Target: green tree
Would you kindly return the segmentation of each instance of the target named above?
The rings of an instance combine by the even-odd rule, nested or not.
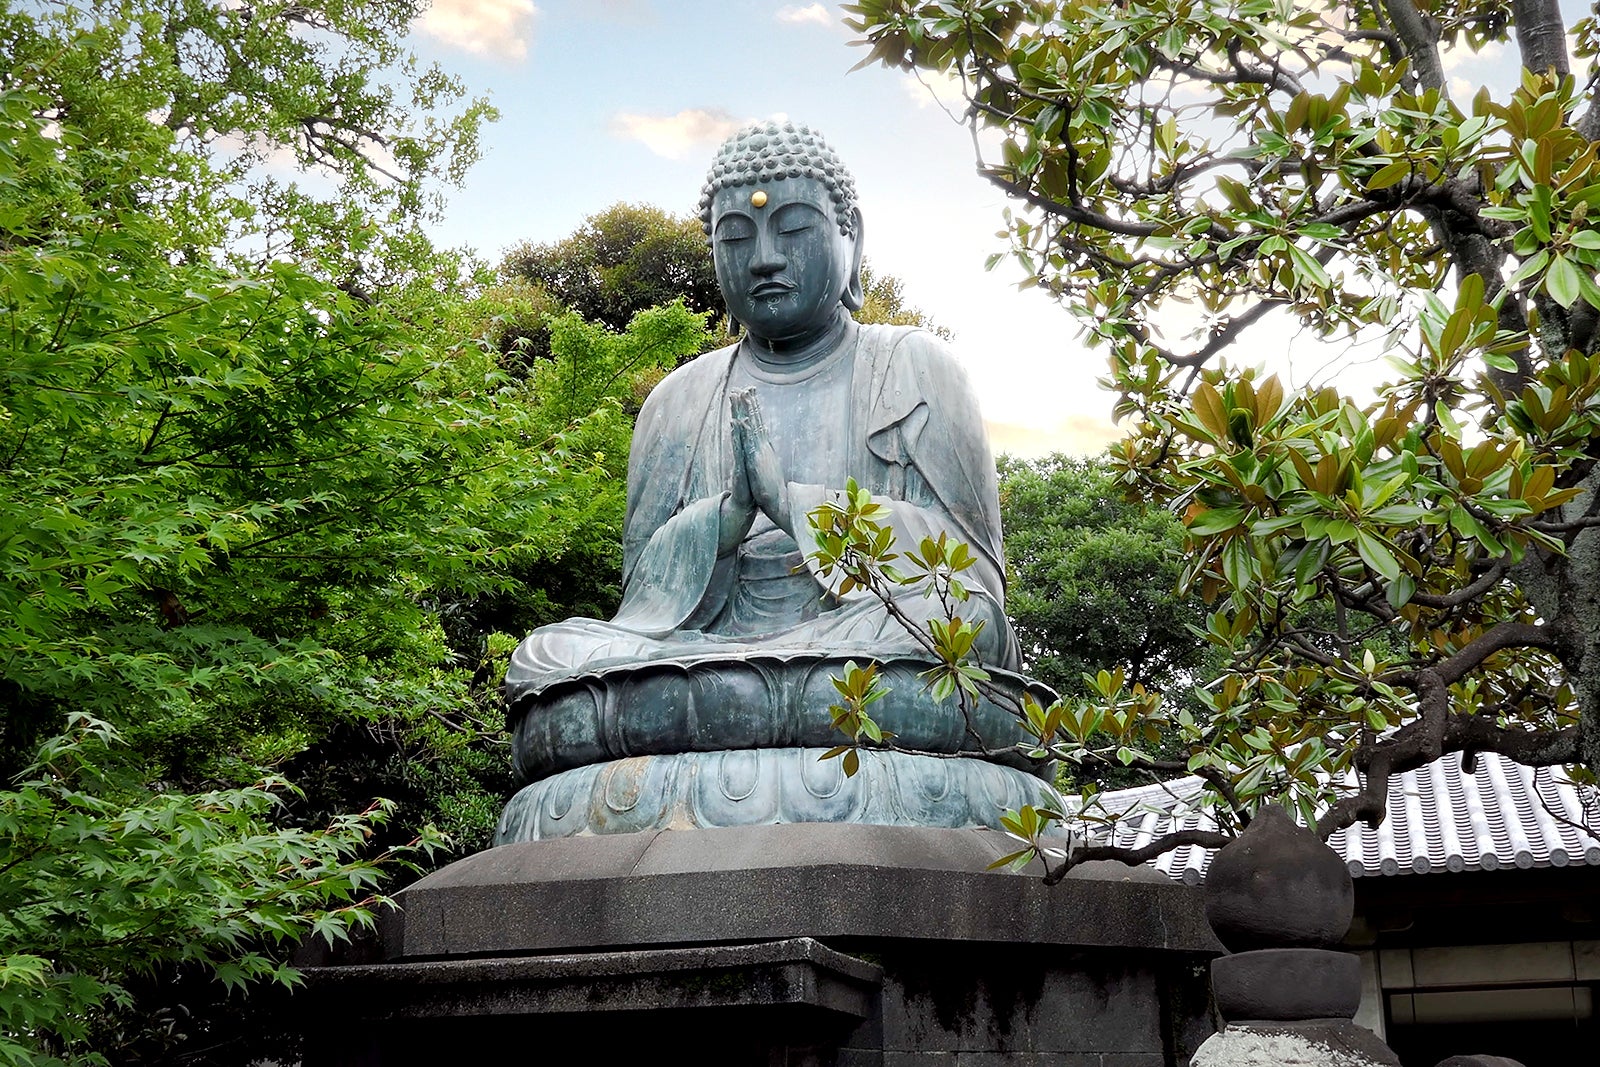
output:
[[[420,852],[415,845],[372,856],[366,840],[392,813],[386,802],[339,818],[321,832],[284,829],[271,817],[291,790],[280,778],[192,795],[172,792],[120,799],[141,792],[113,779],[117,735],[108,727],[76,715],[69,733],[49,741],[15,788],[0,793],[0,859],[7,875],[0,882],[0,1064],[133,1063],[166,1051],[151,1025],[130,1012],[138,979],[198,967],[229,990],[267,979],[289,986],[297,977],[283,961],[283,947],[309,935],[343,940],[356,926],[371,926],[373,909],[388,902],[376,890],[394,863]]]
[[[0,274],[6,330],[0,336],[0,967],[4,1062],[165,1061],[179,1045],[194,1063],[264,1054],[230,986],[294,979],[284,947],[306,931],[333,935],[371,917],[376,862],[433,821],[472,844],[487,836],[509,778],[500,724],[485,719],[479,665],[453,653],[440,617],[454,600],[509,587],[516,572],[560,549],[608,469],[568,447],[585,424],[542,418],[531,387],[500,372],[495,351],[471,339],[473,312],[459,257],[433,251],[419,229],[439,185],[469,159],[483,109],[441,73],[409,67],[395,45],[414,11],[409,5],[263,7],[147,2],[0,10],[5,76],[0,94]],[[320,198],[250,166],[280,148],[325,169],[334,191]],[[375,791],[392,789],[400,808],[372,807]]]
[[[1083,676],[1107,667],[1123,666],[1128,683],[1166,691],[1192,682],[1203,661],[1204,645],[1188,627],[1203,625],[1206,613],[1198,598],[1176,593],[1182,570],[1183,526],[1164,509],[1128,500],[1117,474],[1103,459],[1081,459],[1059,454],[1032,462],[1003,455],[999,461],[1001,505],[1008,567],[1007,609],[1017,631],[1030,674],[1063,693],[1082,690]]]
[[[1185,516],[1192,558],[1184,577],[1213,603],[1207,634],[1229,665],[1202,693],[1209,718],[1181,723],[1193,767],[1241,819],[1266,797],[1287,794],[1328,834],[1354,820],[1381,821],[1390,777],[1449,753],[1500,752],[1528,764],[1600,766],[1600,539],[1594,483],[1600,450],[1599,266],[1600,118],[1589,71],[1573,76],[1568,50],[1592,70],[1598,39],[1592,17],[1567,27],[1556,2],[1467,4],[1246,2],[1231,6],[988,0],[933,4],[864,0],[850,6],[873,61],[955,77],[965,89],[975,145],[999,144],[980,171],[1023,205],[1008,217],[1012,253],[1038,285],[1070,305],[1109,354],[1117,414],[1135,425],[1118,461]],[[1274,378],[1222,362],[1276,310],[1327,339],[1380,331],[1394,348],[1398,376],[1367,403],[1329,389],[1288,391]],[[1169,712],[1108,682],[1097,713],[1074,708],[1049,723],[1045,741],[1063,756],[1108,747],[1137,763],[1143,721]],[[1494,43],[1521,63],[1510,90],[1458,97],[1444,76],[1445,58]],[[1200,310],[1195,333],[1175,339],[1174,310],[1185,303]],[[1359,792],[1338,795],[1330,784],[1351,768],[1363,774]]]
[[[1038,461],[1000,457],[1000,491],[1008,570],[1007,612],[1016,629],[1028,673],[1070,698],[1088,698],[1101,671],[1121,671],[1125,686],[1165,692],[1194,711],[1200,710],[1188,691],[1220,666],[1196,631],[1204,626],[1207,612],[1198,595],[1180,593],[1184,531],[1180,522],[1161,506],[1129,499],[1125,485],[1105,458],[1085,459],[1058,454]],[[1148,746],[1154,762],[1140,767],[1063,764],[1066,786],[1075,790],[1088,780],[1105,790],[1181,774],[1186,756],[1169,729]]]
[[[505,254],[500,270],[503,277],[536,284],[561,307],[616,331],[624,330],[638,312],[680,299],[692,312],[721,313],[723,307],[704,232],[699,217],[674,215],[652,206],[619,203],[586,218],[576,231],[557,242],[536,244],[526,241]]]

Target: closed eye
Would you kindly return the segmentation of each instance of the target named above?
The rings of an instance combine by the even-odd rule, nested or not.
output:
[[[822,216],[813,206],[806,204],[789,204],[779,209],[773,220],[775,231],[781,235],[789,235],[806,232],[814,228],[822,221]]]

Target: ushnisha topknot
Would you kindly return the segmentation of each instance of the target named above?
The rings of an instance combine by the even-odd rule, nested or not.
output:
[[[833,203],[841,234],[851,237],[855,227],[856,190],[852,176],[820,133],[805,125],[797,126],[789,122],[769,121],[745,126],[720,146],[704,184],[699,204],[701,221],[708,239],[712,231],[711,205],[714,196],[720,189],[804,177],[819,179],[826,186]]]

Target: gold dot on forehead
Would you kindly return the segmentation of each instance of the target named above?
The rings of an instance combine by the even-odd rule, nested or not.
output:
[[[765,206],[768,201],[768,194],[763,190],[758,189],[751,194],[750,199],[750,203],[757,208],[761,208]]]

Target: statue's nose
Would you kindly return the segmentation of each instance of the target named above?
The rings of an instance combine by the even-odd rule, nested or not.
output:
[[[750,264],[750,269],[753,274],[766,276],[777,273],[787,266],[787,260],[778,250],[771,234],[763,232],[758,234],[756,250]]]

